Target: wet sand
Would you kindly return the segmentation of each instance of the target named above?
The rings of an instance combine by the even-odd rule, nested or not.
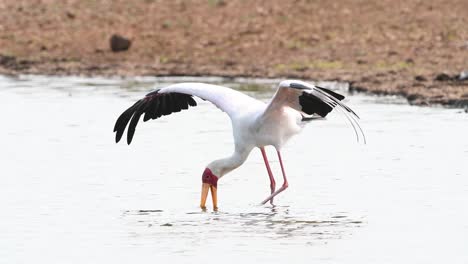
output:
[[[283,150],[283,157],[290,181],[290,188],[276,198],[276,206],[258,206],[269,192],[268,177],[259,151],[254,151],[242,167],[223,178],[219,183],[220,212],[203,212],[198,208],[201,172],[209,161],[229,154],[233,148],[228,116],[201,99],[198,107],[159,120],[139,124],[132,146],[115,144],[112,129],[117,116],[156,84],[160,86],[183,80],[170,78],[139,78],[119,79],[29,76],[13,79],[0,76],[0,110],[3,124],[0,133],[0,205],[2,209],[0,225],[0,259],[6,263],[134,263],[166,262],[179,263],[212,261],[258,263],[286,262],[303,263],[467,263],[466,239],[468,235],[468,180],[466,176],[468,153],[468,117],[462,110],[411,106],[401,97],[372,97],[360,94],[347,96],[346,103],[360,115],[368,141],[367,145],[357,145],[353,132],[342,117],[336,113],[330,115],[327,121],[312,123]],[[239,84],[243,80],[235,80],[231,85],[265,101],[273,95],[275,81],[261,80],[258,86]],[[279,182],[279,165],[272,149],[267,149],[272,159],[272,168]]]
[[[172,75],[273,77],[341,81],[351,83],[353,90],[379,94],[394,94],[406,97],[411,104],[424,105],[440,104],[455,107],[468,106],[468,80],[460,81],[456,78],[463,71],[468,71],[468,0],[435,0],[429,1],[407,0],[355,1],[346,0],[332,1],[258,1],[254,0],[138,1],[113,1],[3,0],[0,4],[0,73],[102,76],[157,76]],[[115,53],[110,50],[109,39],[117,33],[133,41],[128,51]]]

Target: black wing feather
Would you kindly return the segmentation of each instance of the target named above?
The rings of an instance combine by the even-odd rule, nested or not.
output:
[[[130,144],[133,138],[133,136],[135,132],[135,130],[141,116],[142,112],[139,108],[134,114],[132,118],[128,127],[127,136],[127,143]]]
[[[145,122],[152,118],[152,117],[156,111],[159,104],[159,101],[157,100],[152,100],[151,104],[150,102],[150,106],[145,112],[145,113],[143,121]]]
[[[164,106],[165,108],[165,101],[164,97],[162,97],[158,99],[158,107],[154,115],[153,117],[152,115],[152,119],[156,119],[162,116],[162,110]]]
[[[170,94],[170,95],[172,99],[173,104],[172,105],[172,111],[173,113],[178,112],[182,111],[181,110],[181,107],[179,105],[179,101],[180,101],[178,96],[173,94]]]
[[[346,97],[333,91],[322,87],[316,86],[314,86],[318,89],[328,94],[341,101],[342,100]]]
[[[332,111],[333,108],[315,96],[311,94],[305,92],[304,91],[300,97],[299,95],[299,102],[302,108],[302,111],[309,115],[316,114],[320,115],[321,117],[325,117],[328,113]]]
[[[190,106],[196,106],[197,104],[195,100],[191,97],[187,97],[188,103]]]
[[[338,104],[337,102],[342,100],[346,97],[329,89],[317,86],[315,88],[332,101],[328,104],[324,102],[319,98],[310,93],[304,92],[299,97],[299,102],[302,108],[302,111],[309,115],[316,114],[320,115],[321,117],[325,117],[328,113],[332,111],[334,107]],[[309,88],[299,83],[291,83],[290,86],[292,88],[302,90],[308,90]],[[346,110],[354,115],[359,118],[355,112],[344,104],[341,104]]]
[[[181,97],[179,101],[179,106],[181,109],[182,110],[188,109],[188,102],[186,98],[185,97]]]
[[[166,115],[168,115],[172,113],[172,99],[169,93],[165,95],[162,96],[165,98],[165,106],[162,110],[164,111],[161,113],[165,116]]]
[[[321,91],[324,92],[326,95],[327,96],[333,101],[337,99],[341,101],[342,100],[345,98],[343,95],[336,93],[328,89],[320,87],[316,87]],[[360,117],[350,108],[344,104],[342,104],[342,108],[343,107],[349,112],[356,116],[358,118]],[[332,105],[336,106],[336,104],[334,104]]]
[[[160,97],[160,101],[161,105],[159,110],[158,112],[158,116],[162,116],[166,112],[167,104],[167,100],[168,102],[166,95],[165,97],[164,95]]]
[[[124,132],[125,128],[133,115],[136,108],[138,108],[141,103],[141,99],[133,105],[124,112],[121,115],[117,120],[115,125],[114,128],[114,132],[116,132],[116,142],[119,142]]]
[[[116,142],[120,141],[128,124],[127,139],[127,144],[131,143],[140,118],[144,114],[143,120],[146,121],[150,119],[156,119],[164,115],[169,115],[172,113],[187,109],[191,106],[197,106],[196,102],[193,98],[192,95],[179,93],[170,93],[162,94],[157,90],[146,95],[146,97],[138,101],[120,115],[115,124],[113,132],[116,132]]]

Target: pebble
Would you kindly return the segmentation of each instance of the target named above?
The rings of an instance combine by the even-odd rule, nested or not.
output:
[[[129,49],[131,45],[131,40],[129,40],[129,39],[117,34],[114,34],[110,39],[110,46],[112,51],[115,52],[125,51]]]
[[[442,73],[438,74],[435,78],[436,81],[448,81],[452,79],[452,77],[445,73]]]
[[[426,79],[425,77],[421,75],[417,75],[416,77],[415,75],[415,80],[418,81],[423,82],[427,81],[427,77]]]

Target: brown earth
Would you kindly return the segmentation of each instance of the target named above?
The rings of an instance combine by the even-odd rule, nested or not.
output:
[[[234,76],[289,77],[323,80],[350,81],[352,89],[376,93],[405,95],[413,104],[442,104],[455,106],[468,105],[468,80],[460,81],[455,76],[468,69],[468,0],[340,0],[330,1],[308,0],[287,1],[225,0],[101,0],[1,0],[0,5],[0,73],[9,74],[25,73],[63,75],[75,74],[92,75],[209,75]],[[111,52],[109,41],[114,32],[130,38],[132,42],[129,51]]]

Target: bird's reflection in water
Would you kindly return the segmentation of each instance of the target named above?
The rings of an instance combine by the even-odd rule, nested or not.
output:
[[[161,210],[132,210],[123,212],[123,218],[132,229],[132,235],[147,236],[162,236],[175,233],[189,237],[196,235],[201,229],[208,230],[213,234],[237,235],[241,237],[248,236],[259,236],[272,239],[303,238],[309,241],[325,241],[351,235],[354,229],[358,228],[365,224],[364,217],[352,216],[345,212],[324,213],[305,211],[296,211],[287,206],[272,206],[268,207],[255,207],[246,212],[227,212],[223,211],[213,212],[198,211],[181,213],[168,212]]]

